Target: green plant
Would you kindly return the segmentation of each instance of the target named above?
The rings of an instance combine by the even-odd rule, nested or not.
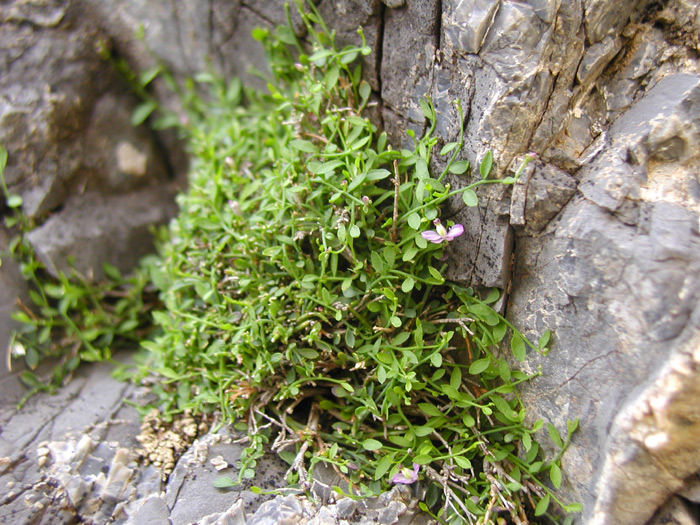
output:
[[[265,94],[244,89],[237,79],[227,84],[209,74],[197,78],[209,87],[208,97],[186,96],[190,119],[183,127],[193,160],[188,191],[178,197],[180,213],[160,242],[161,258],[152,260],[148,270],[166,308],[153,314],[163,334],[141,344],[150,352],[139,377],[158,376],[152,387],[165,418],[189,409],[196,412],[220,410],[224,419],[248,434],[248,445],[238,463],[238,479],[221,478],[218,487],[253,477],[257,462],[268,445],[290,463],[287,480],[304,490],[314,467],[325,463],[346,479],[355,495],[375,495],[394,483],[412,483],[422,477],[428,486],[422,508],[448,523],[490,521],[499,506],[516,522],[527,522],[526,513],[543,516],[556,498],[550,487],[560,487],[559,456],[548,462],[538,459],[539,447],[532,435],[543,423],[527,428],[516,386],[530,377],[510,367],[502,349],[507,340],[514,357],[524,360],[527,348],[544,353],[549,339],[548,331],[535,346],[489,306],[500,298],[497,289],[481,299],[470,289],[444,280],[443,246],[460,233],[456,225],[438,223],[441,203],[459,194],[467,207],[479,204],[474,189],[483,184],[512,184],[518,178],[491,179],[491,155],[482,160],[477,180],[455,190],[445,183],[446,173],[466,174],[469,164],[458,159],[463,139],[445,145],[438,154],[448,156],[445,169],[434,178],[429,170],[436,116],[430,100],[420,102],[429,127],[410,150],[394,151],[364,114],[372,91],[353,62],[371,50],[365,45],[336,49],[332,34],[311,4],[302,18],[308,29],[311,50],[298,41],[289,27],[253,32],[267,50],[274,78]],[[577,425],[573,421],[564,440],[551,425],[549,432],[564,449]],[[435,224],[436,233],[424,233]]]
[[[149,311],[155,298],[146,293],[147,281],[146,273],[138,272],[126,278],[113,266],[106,264],[104,268],[106,279],[98,283],[91,282],[74,270],[68,276],[61,271],[56,278],[50,274],[36,256],[25,235],[35,226],[21,211],[22,199],[20,195],[10,193],[3,176],[8,155],[6,150],[0,146],[0,181],[10,213],[4,217],[4,225],[15,233],[9,242],[8,254],[18,262],[22,276],[29,284],[29,306],[18,300],[17,309],[11,316],[21,325],[13,335],[9,346],[12,357],[24,359],[27,367],[19,376],[30,389],[21,404],[38,391],[53,391],[68,381],[80,363],[110,360],[113,350],[122,347],[134,347],[145,337],[151,325]],[[39,363],[47,358],[53,360],[51,367],[39,370]]]

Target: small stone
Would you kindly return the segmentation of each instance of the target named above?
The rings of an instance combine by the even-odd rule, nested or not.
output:
[[[218,472],[225,469],[229,467],[229,463],[225,461],[223,457],[219,455],[211,459],[210,462]]]
[[[138,176],[144,176],[146,172],[148,158],[147,154],[140,151],[130,143],[125,141],[121,141],[117,145],[115,153],[116,155],[118,169],[123,173],[127,175]]]
[[[350,498],[342,498],[335,504],[335,508],[336,514],[339,519],[351,519],[357,510],[357,503]]]

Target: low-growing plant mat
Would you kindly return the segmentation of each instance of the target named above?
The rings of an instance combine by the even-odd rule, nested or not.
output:
[[[314,10],[304,15],[311,47],[300,44],[289,27],[253,32],[267,50],[274,78],[265,94],[245,89],[237,79],[226,83],[204,74],[196,80],[209,85],[209,97],[199,98],[188,89],[186,134],[192,159],[189,190],[178,198],[180,212],[160,246],[161,257],[149,269],[166,308],[154,314],[163,334],[143,344],[151,354],[141,373],[165,378],[153,386],[165,414],[221,410],[225,419],[248,433],[248,445],[238,464],[238,479],[221,478],[220,487],[254,477],[256,463],[267,446],[290,462],[289,484],[304,489],[316,464],[326,463],[342,475],[355,495],[375,495],[395,483],[426,485],[423,508],[448,523],[494,521],[498,512],[515,522],[526,523],[529,515],[545,515],[561,479],[558,456],[543,463],[532,435],[542,421],[527,429],[516,386],[529,377],[509,367],[504,350],[524,360],[527,347],[544,352],[549,335],[534,346],[488,305],[500,299],[497,289],[481,300],[472,290],[445,280],[444,247],[461,233],[460,226],[440,223],[440,203],[461,194],[465,206],[477,206],[476,186],[489,183],[513,183],[516,179],[490,180],[491,156],[484,159],[474,182],[456,190],[445,183],[446,173],[465,174],[469,165],[459,157],[463,137],[440,148],[448,163],[442,173],[430,174],[430,159],[438,140],[433,134],[436,116],[430,100],[420,101],[429,128],[410,150],[393,150],[365,115],[372,93],[354,60],[370,51],[366,46],[335,49],[332,35]],[[551,426],[550,433],[562,448],[567,444]]]

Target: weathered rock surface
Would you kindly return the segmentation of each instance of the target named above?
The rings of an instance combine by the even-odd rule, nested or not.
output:
[[[404,130],[425,128],[418,98],[431,96],[439,116],[437,135],[445,142],[456,139],[461,125],[466,133],[463,157],[476,166],[488,149],[493,151],[496,177],[512,173],[528,150],[540,154],[511,191],[500,188],[480,192],[481,206],[469,210],[457,201],[442,212],[465,225],[465,235],[452,244],[450,277],[475,286],[512,288],[505,312],[518,327],[535,336],[550,328],[555,333],[549,357],[531,356],[525,365],[533,372],[541,365],[544,374],[526,386],[523,395],[533,418],[544,417],[563,429],[568,419],[581,418],[580,429],[564,459],[564,499],[584,502],[580,523],[610,524],[697,519],[698,498],[692,482],[700,468],[697,413],[699,301],[700,131],[700,7],[693,0],[583,0],[576,2],[549,0],[322,0],[319,7],[343,43],[359,41],[354,29],[361,24],[374,53],[365,58],[365,76],[379,97],[381,122],[396,146],[408,140]],[[124,195],[162,180],[173,169],[159,149],[165,139],[125,126],[135,102],[94,49],[95,41],[109,45],[139,70],[155,63],[149,49],[179,75],[197,72],[209,64],[226,74],[245,74],[251,66],[264,69],[261,51],[248,35],[254,25],[275,25],[285,20],[281,0],[155,2],[90,0],[13,0],[0,11],[0,63],[9,74],[0,78],[0,140],[11,152],[7,175],[12,187],[23,194],[28,212],[39,213],[78,201],[78,189]],[[277,508],[294,508],[311,520],[306,504],[284,500]],[[216,519],[236,523],[244,508],[227,506],[229,517]],[[161,516],[164,501],[153,499],[144,507]],[[465,118],[459,123],[454,99],[461,99]],[[67,209],[48,221],[47,227],[72,213]],[[448,181],[456,187],[469,180],[455,175]],[[132,38],[142,23],[144,40]]]
[[[524,327],[555,329],[556,342],[549,357],[531,356],[527,368],[543,367],[543,375],[524,389],[532,410],[564,427],[566,418],[580,417],[583,426],[565,460],[571,485],[569,491],[585,501],[590,523],[642,523],[700,467],[700,448],[696,438],[700,422],[696,405],[698,377],[697,349],[700,254],[698,182],[695,167],[698,161],[700,75],[677,74],[663,78],[610,127],[597,157],[577,172],[578,192],[538,237],[520,237],[512,297],[508,312]]]
[[[217,433],[200,436],[177,462],[165,483],[160,469],[138,461],[140,423],[137,411],[127,400],[139,403],[139,392],[130,385],[111,378],[111,365],[101,364],[81,367],[72,382],[53,396],[39,394],[29,400],[20,412],[15,409],[22,392],[13,375],[0,381],[0,524],[29,523],[59,525],[79,523],[172,524],[266,525],[272,523],[310,523],[319,524],[373,523],[409,525],[425,525],[430,521],[417,508],[417,502],[409,488],[399,487],[375,499],[356,501],[346,498],[314,501],[293,495],[272,497],[250,491],[253,484],[266,491],[285,487],[284,476],[288,466],[276,456],[266,456],[258,463],[256,480],[226,489],[216,489],[212,483],[220,476],[238,476],[234,466],[245,444],[224,429]]]
[[[40,226],[29,233],[28,239],[34,248],[38,258],[52,273],[63,272],[68,274],[71,269],[69,257],[74,257],[73,267],[81,274],[96,279],[103,278],[102,264],[107,262],[124,271],[134,268],[142,256],[152,251],[152,238],[150,227],[155,224],[163,223],[176,212],[173,189],[166,187],[148,188],[122,195],[106,196],[93,192],[72,196],[62,210],[54,214]],[[107,238],[109,243],[102,242]]]

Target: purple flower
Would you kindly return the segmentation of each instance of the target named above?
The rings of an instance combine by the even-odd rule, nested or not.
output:
[[[439,219],[435,219],[433,222],[437,230],[430,230],[421,232],[422,237],[431,242],[438,244],[447,241],[451,241],[455,238],[463,234],[465,228],[460,224],[456,224],[447,230],[445,228],[441,223]]]
[[[399,484],[412,484],[418,480],[418,472],[420,465],[416,463],[413,463],[413,470],[408,468],[404,467],[396,474],[392,478],[392,483]]]

